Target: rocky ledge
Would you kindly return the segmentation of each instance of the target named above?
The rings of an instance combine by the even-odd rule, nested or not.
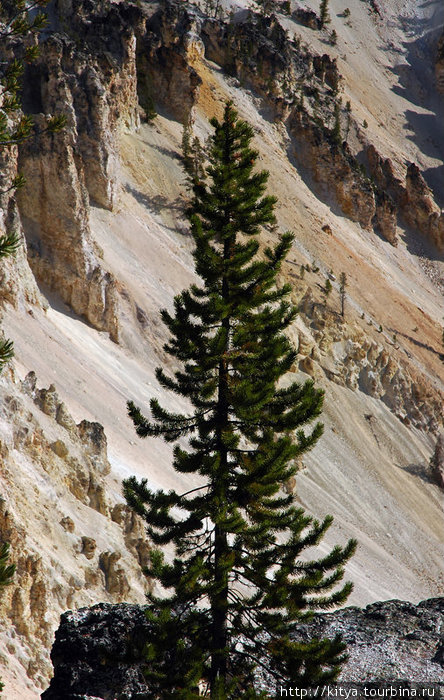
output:
[[[351,606],[332,613],[316,615],[312,622],[301,626],[298,636],[302,640],[312,636],[333,637],[340,632],[348,646],[349,659],[342,669],[340,682],[353,684],[358,690],[364,683],[383,684],[402,681],[404,686],[414,683],[436,686],[435,698],[444,696],[444,598],[434,598],[417,604],[396,600],[374,603],[363,609]],[[142,606],[126,604],[114,605],[102,603],[92,607],[62,614],[51,656],[55,672],[49,688],[41,696],[43,700],[145,700],[153,697],[143,678],[143,648],[150,631]]]

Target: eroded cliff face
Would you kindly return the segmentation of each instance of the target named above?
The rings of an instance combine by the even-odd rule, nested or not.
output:
[[[444,248],[444,216],[441,209],[435,200],[431,190],[426,183],[416,163],[409,163],[405,171],[404,178],[400,178],[396,173],[392,161],[388,158],[383,158],[378,152],[374,146],[370,144],[367,148],[366,153],[370,173],[382,191],[388,194],[397,205],[399,211],[405,222],[434,244],[440,253]]]
[[[138,42],[138,85],[139,97],[142,107],[147,100],[160,105],[181,124],[188,124],[193,118],[193,113],[202,81],[192,65],[195,60],[199,60],[204,55],[204,45],[199,35],[200,23],[198,15],[185,7],[183,11],[177,3],[167,3],[160,9],[156,6],[157,11],[147,17]]]
[[[54,630],[62,611],[97,599],[142,601],[147,584],[141,573],[140,565],[146,565],[149,551],[141,521],[108,491],[105,478],[109,471],[106,439],[101,424],[84,420],[76,424],[64,403],[59,400],[55,386],[39,389],[32,371],[21,383],[10,371],[0,379],[2,409],[0,451],[1,470],[0,485],[0,541],[9,541],[16,570],[12,584],[5,589],[0,599],[0,615],[4,621],[1,645],[2,666],[13,675],[21,665],[30,680],[30,686],[44,687],[51,670],[48,655]]]
[[[346,322],[336,311],[315,298],[310,288],[304,292],[304,286],[296,283],[294,297],[300,308],[300,324],[294,340],[299,353],[299,369],[318,380],[325,375],[329,380],[355,391],[360,391],[385,403],[400,420],[407,424],[434,434],[438,433],[442,424],[442,408],[444,404],[444,394],[436,389],[433,384],[402,359],[396,351],[399,347],[396,339],[381,338],[381,343],[368,336],[359,325]]]
[[[23,234],[23,230],[15,197],[11,189],[14,178],[18,173],[17,166],[17,145],[12,145],[0,150],[0,167],[2,175],[2,190],[0,194],[0,229],[1,235],[16,233],[24,244],[17,251],[14,256],[3,258],[0,273],[0,297],[2,305],[6,303],[11,304],[16,308],[20,305],[36,305],[41,307],[44,303],[43,298],[40,294],[34,277],[28,264],[26,243]]]
[[[442,249],[444,238],[443,216],[415,163],[409,166],[403,182],[394,175],[390,160],[382,157],[371,143],[366,145],[369,179],[346,140],[353,130],[362,142],[364,136],[350,112],[339,111],[339,137],[333,134],[342,79],[335,59],[312,51],[296,37],[291,41],[275,16],[266,18],[251,13],[241,21],[209,19],[196,8],[170,1],[161,7],[152,1],[139,8],[119,4],[95,8],[79,0],[74,4],[59,2],[53,22],[56,32],[44,41],[39,62],[28,69],[23,105],[32,113],[65,113],[69,123],[63,134],[49,135],[42,128],[43,120],[37,116],[35,137],[20,148],[19,166],[29,181],[17,199],[29,250],[29,260],[38,281],[58,293],[80,316],[84,316],[95,328],[109,332],[113,340],[119,341],[119,306],[122,302],[119,285],[107,267],[90,231],[90,202],[113,211],[119,194],[119,132],[139,128],[140,118],[155,102],[181,123],[192,121],[202,81],[198,69],[205,56],[259,95],[275,118],[286,126],[291,144],[288,152],[312,178],[321,198],[333,194],[344,215],[369,230],[374,229],[393,245],[397,245],[397,216],[399,210],[405,221]]]
[[[35,136],[20,146],[18,165],[28,182],[18,197],[19,209],[28,245],[30,263],[38,282],[55,292],[78,314],[85,317],[95,328],[109,332],[113,340],[118,341],[118,295],[114,278],[103,265],[101,254],[91,235],[89,220],[90,202],[111,210],[115,207],[118,195],[119,146],[118,135],[122,128],[135,129],[139,123],[136,71],[136,30],[141,17],[136,8],[117,4],[101,12],[80,3],[57,4],[54,25],[58,31],[43,41],[39,61],[29,67],[25,80],[24,107],[36,116]],[[63,113],[67,119],[67,127],[58,135],[45,133],[41,114]]]

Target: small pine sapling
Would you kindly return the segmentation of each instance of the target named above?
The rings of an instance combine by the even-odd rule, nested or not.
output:
[[[348,140],[351,124],[351,103],[348,99],[345,105],[346,119],[346,131],[345,138],[346,142]]]
[[[339,288],[341,307],[341,315],[344,319],[345,307],[345,302],[347,282],[347,277],[345,272],[341,272],[339,280]]]
[[[319,25],[321,29],[328,23],[331,21],[328,10],[328,6],[329,0],[321,0],[320,6],[320,10]]]
[[[333,141],[338,145],[342,144],[341,129],[341,113],[340,106],[339,102],[335,102],[334,111],[334,121],[333,128],[331,134]]]
[[[183,124],[182,142],[181,140],[182,152],[182,160],[185,171],[189,174],[192,166],[191,139],[192,133],[190,123]]]
[[[324,306],[326,306],[328,298],[330,295],[332,290],[332,286],[331,282],[329,278],[326,278],[324,286],[322,290],[322,291],[324,298]]]

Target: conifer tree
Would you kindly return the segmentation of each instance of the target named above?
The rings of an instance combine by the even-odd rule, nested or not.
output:
[[[325,24],[329,23],[330,22],[330,18],[328,10],[328,4],[329,0],[321,0],[320,7],[320,28],[323,28]]]
[[[188,123],[183,125],[182,144],[182,161],[184,169],[192,182],[197,178],[203,177],[204,173],[204,151],[199,139],[197,136],[193,136],[191,125],[192,124]]]
[[[346,116],[346,133],[345,138],[346,142],[348,140],[351,124],[351,103],[348,99],[345,106]]]
[[[276,4],[277,6],[276,0],[256,0],[256,3],[259,5],[261,14],[265,16],[267,16],[274,12],[277,9]]]
[[[214,119],[205,178],[195,178],[190,216],[196,270],[202,281],[179,294],[174,301],[174,312],[161,312],[171,337],[164,349],[182,365],[172,376],[157,368],[160,386],[190,400],[190,415],[168,412],[154,399],[150,401],[151,419],[146,419],[132,401],[127,404],[139,437],[160,436],[170,443],[187,436],[189,447],[174,446],[174,468],[178,473],[199,475],[200,485],[185,493],[149,490],[147,480],[126,479],[123,487],[128,504],[146,520],[148,535],[156,547],[174,546],[174,561],[167,562],[161,549],[153,551],[147,573],[165,589],[166,597],[148,594],[152,631],[148,645],[148,678],[154,697],[187,699],[198,698],[198,681],[207,683],[207,696],[215,700],[263,697],[253,689],[255,668],[264,668],[272,682],[306,687],[335,678],[344,658],[341,638],[294,643],[290,633],[316,609],[327,609],[346,600],[352,585],[335,586],[343,578],[343,567],[357,545],[353,540],[316,559],[306,558],[305,550],[319,542],[333,521],[329,515],[321,523],[307,515],[282,488],[297,471],[297,458],[317,442],[323,427],[316,420],[322,409],[323,395],[311,382],[280,384],[297,357],[284,333],[297,313],[288,300],[290,285],[276,286],[276,277],[294,239],[288,232],[260,255],[257,236],[262,226],[274,224],[275,197],[264,195],[269,173],[253,171],[258,153],[250,148],[253,131],[228,102],[222,123]]]
[[[182,157],[183,167],[188,174],[192,165],[192,152],[191,137],[192,135],[191,126],[189,122],[183,124],[182,140],[181,144],[182,148]]]
[[[341,306],[341,315],[344,319],[345,307],[345,302],[347,282],[347,277],[345,272],[341,272],[340,277],[340,283],[339,287]]]
[[[340,145],[342,141],[341,132],[341,125],[340,116],[341,118],[340,104],[337,102],[335,102],[334,111],[334,120],[333,127],[331,133],[333,141],[338,145]]]
[[[329,278],[326,278],[324,286],[322,290],[322,293],[324,297],[324,306],[328,305],[327,304],[328,297],[330,296],[332,290],[332,286],[331,282]]]
[[[15,571],[15,564],[8,564],[9,558],[9,543],[3,543],[0,547],[0,593],[5,586],[10,584],[12,578]]]

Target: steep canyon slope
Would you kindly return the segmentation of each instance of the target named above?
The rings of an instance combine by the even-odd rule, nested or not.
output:
[[[171,448],[155,440],[139,441],[126,415],[125,402],[130,397],[142,406],[161,393],[154,376],[154,367],[171,363],[161,348],[166,338],[158,310],[172,307],[173,295],[195,280],[185,209],[188,194],[180,158],[183,123],[191,117],[193,132],[203,141],[208,133],[208,118],[220,114],[227,98],[254,127],[261,166],[270,170],[269,191],[278,197],[278,228],[294,230],[297,239],[283,274],[291,282],[300,313],[291,333],[300,355],[295,374],[313,377],[326,391],[324,436],[305,460],[293,488],[299,503],[319,518],[329,512],[336,518],[324,547],[356,536],[361,546],[346,571],[356,586],[349,602],[360,605],[396,597],[414,602],[442,594],[444,541],[443,497],[427,466],[443,424],[444,371],[442,342],[444,275],[444,231],[442,47],[443,3],[390,0],[377,14],[368,2],[355,2],[347,18],[344,0],[329,0],[331,23],[322,31],[304,25],[298,14],[264,18],[248,12],[248,2],[228,2],[224,19],[208,18],[196,4],[184,2],[94,3],[84,0],[59,0],[50,6],[52,29],[42,36],[41,58],[28,70],[23,98],[25,109],[37,115],[34,139],[2,157],[2,169],[10,179],[19,167],[29,181],[16,200],[2,194],[2,230],[14,226],[24,233],[23,251],[2,266],[3,330],[15,342],[16,358],[0,379],[1,539],[9,539],[18,569],[15,581],[1,599],[0,651],[8,700],[37,698],[51,675],[49,651],[61,612],[96,602],[143,601],[146,584],[139,570],[149,553],[142,526],[123,507],[120,480],[131,474],[147,477],[151,486],[193,487],[171,470]],[[67,114],[67,129],[56,136],[39,133],[40,115],[59,111]],[[345,319],[339,313],[338,279],[342,271],[348,278]],[[321,288],[329,276],[334,290],[324,306]],[[335,104],[340,105],[340,140],[334,136]],[[178,398],[162,395],[163,404],[177,408]],[[146,121],[154,100],[158,117]],[[318,11],[317,3],[307,0],[302,6]]]

